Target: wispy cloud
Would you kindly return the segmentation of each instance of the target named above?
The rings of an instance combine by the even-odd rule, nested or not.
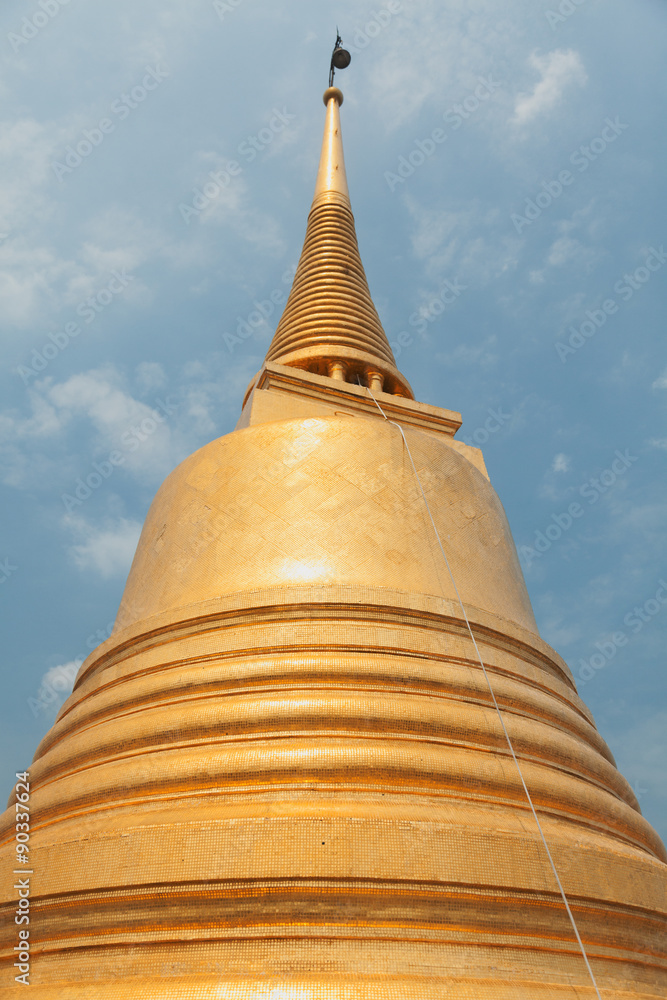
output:
[[[531,93],[518,95],[515,106],[513,121],[516,125],[522,126],[551,111],[560,103],[566,90],[574,84],[581,86],[586,84],[588,77],[579,54],[573,50],[556,50],[544,56],[533,53],[530,58],[530,65],[542,75]]]
[[[70,554],[77,567],[83,571],[92,571],[104,578],[126,575],[129,570],[142,527],[139,522],[124,518],[106,521],[101,525],[96,525],[80,515],[69,515],[63,521],[77,540],[69,549]]]

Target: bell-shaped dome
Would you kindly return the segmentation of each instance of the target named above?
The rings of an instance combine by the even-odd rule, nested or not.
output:
[[[149,510],[121,604],[120,618],[124,626],[169,612],[177,614],[220,595],[278,588],[337,586],[382,588],[457,599],[428,522],[423,500],[396,430],[377,414],[367,419],[336,415],[264,423],[234,432],[205,446],[182,463],[164,483]],[[427,480],[427,497],[439,530],[447,538],[453,572],[464,602],[536,633],[537,629],[505,513],[488,479],[451,445],[451,438],[407,431],[414,457]]]

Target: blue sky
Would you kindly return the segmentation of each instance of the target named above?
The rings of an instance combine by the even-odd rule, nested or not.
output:
[[[321,142],[329,58],[337,24],[354,60],[336,79],[345,94],[342,121],[353,210],[371,292],[401,368],[421,401],[462,412],[461,438],[480,447],[511,524],[542,635],[571,665],[586,701],[650,821],[667,839],[667,716],[664,659],[667,606],[664,483],[667,383],[663,310],[667,283],[664,110],[667,9],[661,0],[530,0],[312,4],[261,0],[168,0],[87,5],[80,0],[6,0],[1,10],[0,279],[2,327],[0,597],[5,621],[2,714],[3,776],[7,789],[29,761],[71,685],[76,666],[110,630],[147,506],[165,475],[194,449],[233,429],[246,385],[260,367],[302,246]],[[90,495],[76,485],[97,472]]]

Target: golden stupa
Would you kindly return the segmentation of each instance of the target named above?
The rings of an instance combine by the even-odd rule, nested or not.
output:
[[[4,908],[1,997],[23,996],[16,920],[19,880],[30,881],[29,996],[34,1000],[450,1000],[657,1000],[667,995],[667,856],[577,693],[567,664],[539,637],[509,527],[478,450],[456,441],[459,414],[417,402],[396,363],[370,297],[358,250],[346,183],[339,122],[340,90],[326,91],[325,139],[305,244],[291,293],[264,365],[250,387],[236,430],[198,450],[166,479],[148,513],[112,636],[89,657],[29,771],[31,824],[28,865],[17,863],[14,796],[3,818],[2,888]]]

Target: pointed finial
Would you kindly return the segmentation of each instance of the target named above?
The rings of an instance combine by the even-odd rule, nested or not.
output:
[[[337,192],[348,200],[349,196],[345,171],[340,125],[339,109],[343,102],[343,94],[334,84],[335,69],[344,69],[351,63],[351,54],[342,47],[342,40],[337,26],[336,40],[331,58],[329,80],[329,86],[322,97],[327,110],[324,139],[315,190],[315,197],[326,192]]]
[[[342,48],[342,40],[337,27],[337,35],[336,40],[332,54],[330,66],[329,84],[329,88],[333,88],[334,84],[334,79],[335,69],[344,69],[351,63],[351,54],[346,49]]]
[[[414,398],[408,382],[397,368],[394,356],[371,297],[358,248],[345,171],[340,118],[343,95],[337,87],[331,86],[324,93],[326,116],[320,161],[304,246],[289,297],[266,356],[266,362],[295,367],[340,381],[356,384],[357,378],[376,391]],[[335,68],[343,68],[350,63],[350,54],[340,46],[341,38],[338,34],[331,62],[330,84]],[[249,387],[246,400],[257,380],[258,375]]]

